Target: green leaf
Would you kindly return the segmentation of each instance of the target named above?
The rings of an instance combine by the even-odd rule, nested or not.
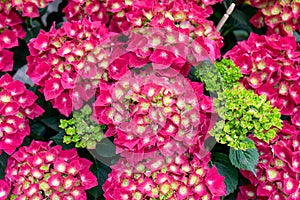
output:
[[[48,7],[44,7],[46,8],[40,8],[38,9],[40,16],[42,16],[47,13],[47,11]]]
[[[211,157],[211,160],[217,168],[220,175],[225,177],[225,182],[227,194],[228,195],[232,193],[237,189],[238,183],[238,171],[231,163],[229,159],[228,155],[221,153],[213,153]]]
[[[74,147],[74,144],[73,143],[69,144],[67,144],[63,143],[63,139],[65,135],[65,132],[62,130],[58,132],[58,134],[50,138],[52,140],[58,145],[60,145],[64,148],[62,149],[70,149]]]
[[[111,171],[111,169],[107,166],[100,162],[96,160],[95,161],[93,165],[92,165],[90,169],[93,174],[97,177],[98,184],[99,185],[87,191],[88,199],[96,199],[94,200],[102,199],[104,200],[102,186],[105,182],[108,177],[108,175]]]
[[[5,174],[5,172],[4,174],[7,164],[8,156],[3,150],[2,153],[0,156],[0,179],[3,179]]]
[[[58,132],[58,131],[62,130],[59,127],[60,122],[58,117],[56,116],[54,117],[52,117],[40,119],[40,121],[41,121],[48,127]]]
[[[297,42],[300,42],[300,34],[299,33],[295,31],[294,34],[293,34],[296,39]]]
[[[24,40],[20,40],[19,38],[18,43],[19,41],[19,45],[16,47],[11,48],[11,49],[14,53],[13,59],[14,61],[14,65],[13,69],[16,70],[27,64],[26,56],[28,56],[30,54],[26,43]]]
[[[31,123],[30,126],[30,135],[33,139],[37,140],[41,140],[45,137],[42,137],[45,135],[46,131],[47,131],[45,126],[41,123],[37,122],[33,123]]]
[[[235,9],[231,15],[230,14],[229,23],[230,24],[232,25],[234,29],[240,29],[244,30],[248,32],[252,32],[252,28],[250,23],[249,20],[251,16],[249,16],[249,13],[242,11],[244,10]]]
[[[243,30],[234,30],[233,33],[235,36],[237,41],[240,41],[245,40],[249,37],[249,33],[247,31]]]
[[[116,155],[116,148],[114,144],[107,138],[104,138],[102,141],[97,144],[96,149],[96,153],[101,156],[104,157],[112,157]]]
[[[29,42],[32,38],[36,38],[40,31],[40,27],[38,26],[39,27],[28,28],[26,32],[26,37],[23,39],[27,42],[25,43],[29,43]]]
[[[255,169],[258,162],[259,158],[258,150],[256,148],[248,149],[245,151],[239,150],[235,150],[232,148],[230,148],[229,157],[230,160],[233,165],[239,169],[247,170],[253,172],[255,176],[256,174],[256,173]]]

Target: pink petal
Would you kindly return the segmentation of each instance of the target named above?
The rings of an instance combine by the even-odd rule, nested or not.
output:
[[[287,178],[285,179],[284,180],[284,192],[289,195],[295,193],[298,189],[299,183],[300,182],[292,178]]]
[[[54,101],[53,107],[58,109],[60,113],[66,116],[69,116],[71,114],[72,110],[72,101],[69,95],[65,92],[64,92],[60,94]]]
[[[46,81],[45,84],[44,92],[45,98],[47,101],[51,99],[53,99],[59,96],[63,91],[63,87],[62,87],[60,79],[56,78],[52,78],[52,79]]]
[[[86,170],[79,173],[79,174],[81,182],[81,184],[84,188],[86,190],[94,187],[98,185],[98,184],[96,176],[94,176],[94,174],[89,171]]]
[[[38,17],[39,15],[38,8],[35,4],[30,2],[27,2],[23,4],[23,11],[22,16],[32,18]]]
[[[257,195],[260,196],[270,196],[276,189],[275,185],[270,183],[271,182],[264,182],[266,183],[259,184],[257,190]]]
[[[214,166],[207,172],[207,176],[205,178],[206,184],[208,188],[212,194],[218,196],[222,196],[226,195],[226,187],[224,181],[224,177],[220,176],[218,172],[216,167]]]
[[[8,29],[4,30],[0,35],[0,49],[5,48],[11,48],[17,46],[18,46],[18,42],[16,33]]]
[[[293,124],[299,127],[300,127],[300,109],[293,115],[291,120]]]
[[[154,69],[164,69],[170,67],[174,59],[174,55],[171,52],[159,49],[155,49],[151,56],[150,56],[149,60],[152,61]]]
[[[8,196],[10,193],[10,185],[4,180],[0,180],[0,186],[1,184],[0,191],[0,200],[5,200]]]
[[[0,61],[1,59],[0,66],[0,71],[4,72],[8,71],[12,71],[13,67],[13,63],[14,63],[13,59],[13,55],[14,53],[10,51],[6,50],[0,50]]]
[[[300,86],[299,86],[295,84],[293,85],[289,88],[289,93],[291,97],[296,104],[300,104]]]
[[[48,37],[47,33],[43,32],[41,32],[34,41],[33,46],[34,48],[38,50],[43,51],[47,50],[49,47],[49,41],[50,43],[49,36]]]

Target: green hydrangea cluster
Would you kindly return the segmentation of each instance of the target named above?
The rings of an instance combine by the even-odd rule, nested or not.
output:
[[[221,119],[209,133],[216,138],[217,142],[227,145],[237,150],[245,150],[251,148],[255,148],[255,143],[246,137],[250,134],[252,134],[256,137],[268,143],[272,139],[276,136],[277,131],[282,128],[282,122],[280,113],[278,109],[271,106],[265,95],[260,96],[255,94],[252,90],[246,90],[243,86],[239,85],[231,89],[226,88],[224,92],[218,93],[218,97],[214,101],[216,111]]]
[[[59,127],[65,130],[66,134],[63,139],[63,143],[69,144],[73,142],[76,143],[75,146],[76,148],[80,148],[95,149],[98,141],[99,143],[103,138],[104,134],[103,134],[105,127],[104,125],[100,125],[96,123],[92,118],[91,120],[92,111],[91,107],[89,105],[85,105],[81,110],[73,112],[73,118],[69,119],[70,120],[61,119],[60,121],[60,125]]]
[[[209,91],[210,92],[220,92],[227,88],[231,89],[232,88],[237,84],[238,84],[238,80],[243,76],[240,72],[240,68],[238,68],[231,60],[225,59],[220,60],[222,61],[218,61],[214,64],[208,61],[203,62],[195,71],[195,76],[201,80],[205,85],[205,89]]]

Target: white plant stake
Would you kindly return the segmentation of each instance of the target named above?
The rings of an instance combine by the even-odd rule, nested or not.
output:
[[[221,19],[216,28],[217,31],[221,31],[220,30],[223,26],[233,11],[235,7],[235,5],[233,2],[226,11],[226,12]]]

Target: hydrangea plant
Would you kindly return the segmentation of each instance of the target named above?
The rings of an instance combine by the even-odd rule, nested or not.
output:
[[[204,135],[208,132],[198,130],[209,120],[209,115],[213,110],[212,99],[203,94],[203,85],[198,82],[191,82],[183,76],[177,76],[173,77],[163,76],[153,70],[152,66],[146,66],[137,72],[131,71],[124,75],[120,81],[110,85],[104,83],[100,87],[100,93],[94,105],[96,115],[99,123],[107,125],[108,129],[105,134],[108,137],[114,136],[114,142],[117,147],[117,151],[126,153],[130,152],[142,155],[154,151],[160,151],[165,155],[171,155],[175,152],[185,150],[190,146],[197,142],[196,138],[199,134]],[[135,160],[141,159],[135,156]]]
[[[240,85],[231,89],[225,89],[225,91],[218,94],[218,98],[215,99],[214,103],[216,112],[219,114],[220,118],[213,130],[210,131],[210,134],[215,137],[218,142],[225,144],[235,149],[245,150],[249,148],[255,148],[255,144],[246,137],[251,133],[255,137],[267,142],[271,141],[276,136],[276,132],[282,127],[282,122],[280,113],[278,109],[271,106],[265,95],[257,95],[252,91],[247,90],[242,86]]]
[[[66,134],[64,137],[63,142],[67,144],[69,144],[72,142],[76,142],[75,147],[78,148],[96,149],[96,144],[102,140],[103,138],[103,130],[105,127],[104,125],[100,125],[93,120],[92,117],[92,109],[89,105],[85,105],[83,108],[78,111],[74,111],[73,113],[73,117],[69,120],[65,119],[61,119],[60,121],[60,125],[59,127],[65,130]]]
[[[54,0],[46,0],[48,1],[42,0],[37,1],[29,0],[2,0],[0,3],[0,62],[0,72],[12,71],[14,63],[13,57],[14,55],[13,51],[6,49],[10,49],[19,45],[18,39],[24,39],[26,33],[23,28],[24,17],[33,18],[40,16],[38,9],[41,8],[45,8],[48,4]]]
[[[204,62],[198,67],[197,67],[195,72],[195,76],[199,79],[204,83],[205,83],[205,89],[210,92],[220,92],[227,88],[231,89],[232,88],[237,84],[242,75],[240,72],[240,70],[231,60],[223,58],[221,61],[218,61],[213,64],[208,61]]]
[[[75,149],[63,150],[61,146],[50,146],[51,142],[32,141],[29,147],[23,146],[9,158],[5,173],[4,184],[5,189],[4,198],[6,197],[10,200],[19,199],[31,199],[35,200],[50,199],[69,199],[82,200],[86,199],[85,190],[89,189],[97,185],[97,179],[89,170],[92,164],[89,160],[79,157]]]
[[[252,137],[259,151],[259,161],[256,168],[257,176],[255,176],[251,173],[241,170],[242,174],[250,180],[250,185],[241,186],[239,194],[237,199],[239,200],[259,198],[280,199],[291,199],[295,200],[300,198],[299,180],[300,166],[300,159],[298,153],[300,149],[300,136],[299,138],[300,129],[294,125],[285,121],[282,130],[279,132],[277,137],[269,144],[259,139]]]
[[[84,18],[87,16],[93,21],[101,21],[104,25],[110,18],[108,29],[113,32],[124,32],[135,29],[140,28],[152,27],[165,29],[166,26],[168,31],[176,31],[199,41],[204,41],[203,43],[199,42],[202,48],[210,55],[213,60],[220,58],[220,49],[223,45],[222,38],[212,22],[207,19],[212,13],[212,5],[222,1],[219,0],[203,1],[178,0],[174,1],[159,1],[155,0],[150,2],[146,0],[135,1],[131,0],[106,0],[102,1],[96,0],[94,2],[83,0],[79,2],[75,0],[71,0],[63,10],[68,20],[79,20]],[[176,43],[179,37],[174,32],[167,35],[167,36],[164,40],[171,43]],[[161,36],[157,35],[153,36],[158,36],[156,41],[160,40]],[[203,53],[198,51],[199,56]]]
[[[54,108],[57,108],[62,115],[69,116],[74,108],[78,109],[82,107],[82,101],[87,101],[95,94],[94,90],[99,82],[99,73],[100,67],[95,67],[95,62],[101,63],[103,56],[100,46],[101,42],[107,37],[108,33],[107,29],[103,24],[96,22],[92,22],[87,19],[82,21],[66,22],[59,29],[55,29],[54,24],[51,28],[49,32],[41,31],[36,38],[33,39],[28,43],[30,54],[27,58],[28,66],[27,74],[36,85],[40,87],[40,91],[44,94],[46,100],[51,102]]]
[[[300,155],[300,89],[299,0],[150,0],[0,0],[0,152],[0,200],[81,200],[90,199],[137,200],[201,200],[233,199],[242,200],[300,200]],[[229,1],[238,3],[229,5]]]
[[[224,182],[224,177],[220,176],[215,165],[211,169],[208,164],[210,158],[210,154],[201,160],[188,154],[182,154],[175,157],[166,158],[156,155],[152,158],[139,163],[133,167],[123,159],[122,159],[114,166],[112,172],[103,186],[104,191],[104,195],[107,200],[124,199],[132,199],[139,200],[148,199],[152,200],[157,199],[166,200],[185,199],[196,200],[201,198],[204,199],[219,199],[222,195],[226,194],[226,190]]]
[[[39,105],[35,103],[38,97],[31,91],[28,90],[22,82],[13,80],[13,78],[8,74],[4,74],[0,79],[0,155],[3,149],[7,154],[12,154],[22,143],[25,137],[29,135],[30,133],[29,119],[33,119],[36,118],[44,113],[44,111]]]
[[[300,30],[299,20],[300,18],[299,11],[300,13],[300,2],[297,0],[281,0],[277,1],[273,0],[272,1],[264,0],[259,1],[257,0],[250,0],[249,3],[252,6],[258,8],[257,13],[249,20],[253,25],[261,29],[266,24],[268,28],[268,33],[275,33],[283,35],[288,35],[292,36],[294,30]]]
[[[240,42],[224,55],[229,58],[240,68],[243,75],[242,84],[248,89],[254,90],[256,94],[260,95],[265,94],[272,105],[280,109],[281,115],[291,116],[292,123],[298,126],[300,125],[300,111],[299,107],[300,103],[300,69],[299,65],[300,61],[299,47],[295,37],[282,36],[273,34],[268,36],[251,33],[248,39]]]

